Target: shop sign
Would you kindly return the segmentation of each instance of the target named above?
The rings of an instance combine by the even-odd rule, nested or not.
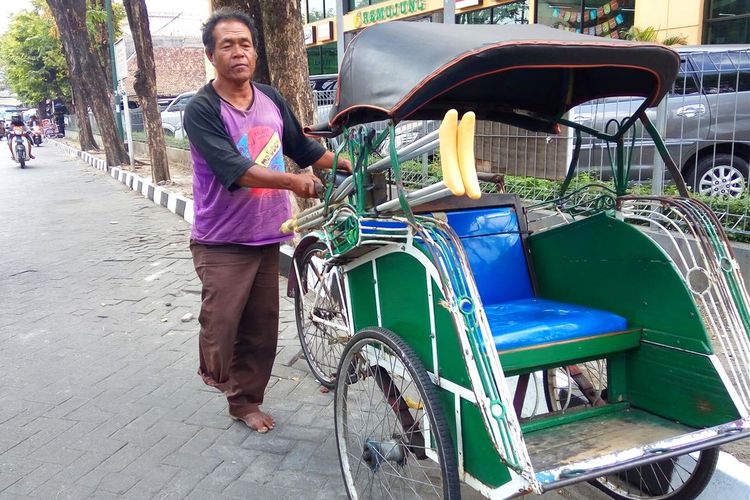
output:
[[[380,22],[392,20],[424,12],[428,9],[426,0],[401,0],[360,12],[356,12],[354,23],[357,28]]]
[[[333,39],[333,21],[329,21],[324,23],[316,25],[317,42],[324,42],[329,41]]]
[[[315,30],[315,26],[306,26],[303,28],[304,40],[304,45],[310,45],[316,43]]]
[[[457,9],[461,9],[469,7],[477,6],[482,4],[482,0],[455,0],[455,6]]]

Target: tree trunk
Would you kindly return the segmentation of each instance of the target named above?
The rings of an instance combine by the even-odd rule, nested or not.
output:
[[[268,60],[266,56],[264,29],[262,25],[261,3],[257,0],[211,0],[212,11],[222,7],[228,7],[240,10],[248,14],[254,22],[258,32],[258,40],[255,41],[255,48],[258,55],[258,59],[253,79],[255,81],[266,84],[270,84],[271,82]],[[305,63],[306,68],[308,63]]]
[[[147,8],[144,0],[123,0],[133,38],[137,60],[138,69],[135,75],[134,87],[144,113],[144,119],[149,145],[149,152],[152,171],[152,180],[157,183],[170,180],[167,154],[160,113],[158,106],[154,57]]]
[[[46,0],[49,6],[57,25],[68,61],[73,63],[69,69],[71,74],[78,72],[82,86],[84,97],[93,110],[104,145],[108,165],[121,165],[129,162],[128,155],[118,133],[111,101],[108,92],[109,83],[106,79],[106,74],[102,65],[91,45],[86,25],[86,0]],[[84,114],[86,108],[82,107],[80,114]]]
[[[309,84],[309,72],[306,52],[303,43],[303,32],[300,3],[295,1],[279,2],[272,0],[258,0],[262,15],[262,25],[261,30],[264,34],[265,50],[265,60],[269,68],[271,84],[278,89],[301,124],[312,124],[314,112],[312,91]],[[315,201],[294,196],[293,200],[299,209],[303,210],[314,205]],[[285,165],[288,171],[299,172],[300,166],[286,158]]]
[[[88,112],[89,106],[86,91],[77,61],[73,60],[66,51],[65,56],[69,71],[69,77],[71,84],[71,89],[75,106],[75,111],[78,124],[78,132],[79,144],[82,151],[99,151],[99,147],[94,138]]]
[[[114,102],[114,93],[112,71],[111,55],[109,49],[108,43],[98,43],[92,41],[93,46],[105,72],[107,81],[107,90],[110,100]],[[94,24],[95,33],[94,38],[98,40],[108,41],[109,37],[108,29],[106,20],[102,21],[96,21]],[[91,6],[96,10],[104,12],[106,9],[105,0],[91,0]]]
[[[78,124],[78,132],[79,144],[82,151],[91,151],[89,150],[99,151],[99,147],[94,138],[88,112],[89,107],[85,98],[82,97],[82,94],[73,87],[73,92],[75,103],[76,116]]]
[[[309,82],[309,73],[307,56],[303,43],[303,28],[299,1],[280,2],[273,0],[257,0],[262,12],[262,29],[265,45],[265,59],[269,67],[270,83],[281,92],[302,125],[312,123],[314,114],[313,97]]]

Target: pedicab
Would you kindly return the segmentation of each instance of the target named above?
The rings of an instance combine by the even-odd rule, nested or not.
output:
[[[335,436],[345,487],[350,498],[458,498],[478,493],[488,498],[509,498],[587,482],[614,498],[695,498],[715,472],[719,445],[750,435],[750,303],[739,268],[720,223],[707,206],[692,198],[648,114],[670,90],[679,68],[679,56],[664,46],[590,37],[539,26],[470,26],[391,22],[367,28],[352,41],[342,61],[336,99],[328,122],[305,129],[310,136],[343,138],[336,154],[348,153],[354,167],[351,177],[332,171],[321,203],[283,224],[282,231],[301,233],[289,279],[304,354],[317,380],[335,390]],[[559,199],[545,205],[528,206],[512,193],[483,193],[474,158],[475,119],[498,121],[550,135],[569,126],[575,139],[569,168]],[[648,132],[662,157],[680,196],[649,197],[629,194],[628,173],[636,126]],[[598,131],[565,118],[568,111],[580,103],[611,96],[638,96],[644,100],[632,116]],[[569,192],[584,133],[606,142],[612,163],[612,186],[586,185]],[[401,163],[426,152],[437,140],[443,180],[408,192],[402,182]],[[439,130],[396,152],[394,126],[406,119],[443,119]],[[544,411],[527,411],[532,377],[544,388]],[[370,153],[389,140],[389,157],[380,160]],[[377,134],[366,124],[388,119],[387,130]]]

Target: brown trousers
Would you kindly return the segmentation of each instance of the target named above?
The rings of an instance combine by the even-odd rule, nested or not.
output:
[[[202,283],[202,301],[199,321],[201,326],[199,340],[200,374],[206,384],[215,387],[226,394],[230,415],[241,417],[262,403],[264,391],[269,381],[277,347],[279,310],[279,279],[278,274],[279,244],[273,244],[255,247],[242,245],[206,245],[190,242],[196,272]]]

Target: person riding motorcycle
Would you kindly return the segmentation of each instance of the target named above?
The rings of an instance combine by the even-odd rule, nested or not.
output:
[[[24,131],[24,135],[27,143],[27,151],[29,159],[33,159],[35,158],[32,154],[32,141],[30,132],[25,125],[21,116],[19,115],[14,115],[11,119],[10,127],[6,130],[6,137],[9,149],[12,159],[16,161],[15,153],[12,140],[14,128],[17,127],[22,127]]]

